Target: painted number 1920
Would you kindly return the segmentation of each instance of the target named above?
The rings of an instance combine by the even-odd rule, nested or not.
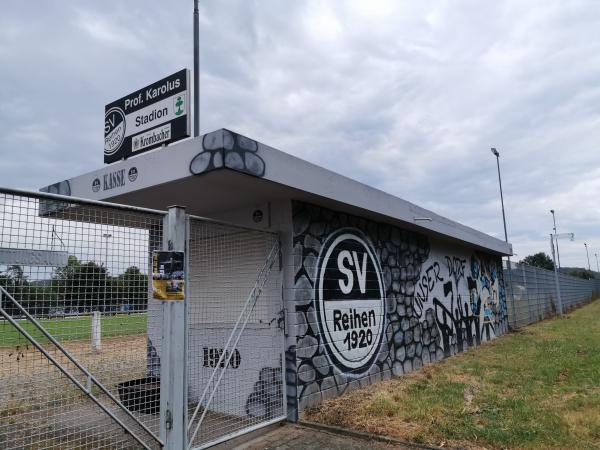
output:
[[[364,348],[371,345],[373,341],[373,332],[369,329],[365,330],[361,328],[358,332],[355,330],[347,333],[345,339],[344,337],[343,343],[347,345],[347,349],[350,350],[358,348]]]

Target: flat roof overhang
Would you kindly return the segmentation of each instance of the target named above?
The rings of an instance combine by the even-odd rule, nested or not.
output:
[[[155,209],[164,209],[175,204],[185,206],[189,214],[210,217],[214,214],[250,205],[256,205],[271,201],[290,199],[302,201],[358,215],[416,231],[448,241],[457,241],[475,248],[501,255],[512,255],[512,246],[508,243],[446,218],[394,196],[227,130],[223,129],[167,147],[158,149],[46,187],[43,191]]]

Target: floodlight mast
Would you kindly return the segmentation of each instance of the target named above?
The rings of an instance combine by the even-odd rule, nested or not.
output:
[[[560,288],[558,273],[557,269],[555,251],[554,243],[555,235],[550,233],[550,238],[552,255],[554,266],[555,282],[557,297],[557,304],[559,315],[561,316],[563,315],[563,311],[561,295]]]
[[[589,256],[588,247],[586,242],[584,242],[584,247],[585,245],[587,259],[588,265],[588,271],[591,271],[590,264]]]
[[[503,198],[503,192],[502,187],[500,170],[499,161],[499,153],[496,148],[491,148],[492,153],[495,155],[497,161],[497,165],[499,184],[501,200],[502,213],[503,219],[504,230],[505,238],[505,242],[507,242],[508,244],[507,229],[506,225],[505,212]]]
[[[500,155],[496,148],[491,148],[490,150],[496,158],[499,183],[500,194],[501,198],[502,214],[504,230],[505,237],[505,241],[508,245],[507,229],[506,224],[504,204],[503,199],[503,195],[499,162],[499,157]],[[511,294],[513,298],[512,305],[513,319],[516,323],[516,312],[515,308],[514,295],[512,292],[512,279],[511,272],[512,268],[510,258],[510,256],[507,256],[508,272],[507,272],[509,279],[509,284],[511,287]]]
[[[552,215],[553,219],[553,229],[555,236],[557,233],[556,223],[555,216],[555,211],[556,210],[552,209],[550,211]],[[560,269],[561,266],[560,261],[560,256],[558,242],[557,240],[556,244],[556,248],[558,263],[558,268]]]

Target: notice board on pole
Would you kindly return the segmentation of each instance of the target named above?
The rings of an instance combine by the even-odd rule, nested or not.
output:
[[[157,300],[185,300],[185,291],[184,252],[166,251],[154,251],[152,261],[152,276],[153,298]]]

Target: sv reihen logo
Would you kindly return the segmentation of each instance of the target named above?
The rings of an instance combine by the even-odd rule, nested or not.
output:
[[[385,291],[379,264],[374,251],[361,231],[354,229],[341,229],[331,234],[324,243],[319,256],[315,292],[317,319],[322,337],[328,354],[333,363],[341,370],[353,374],[359,374],[368,370],[377,357],[384,333],[385,319]]]
[[[125,115],[122,109],[118,107],[113,107],[106,112],[105,117],[105,128],[104,126],[105,142],[104,153],[108,156],[115,154],[121,147],[125,138],[126,124]]]

